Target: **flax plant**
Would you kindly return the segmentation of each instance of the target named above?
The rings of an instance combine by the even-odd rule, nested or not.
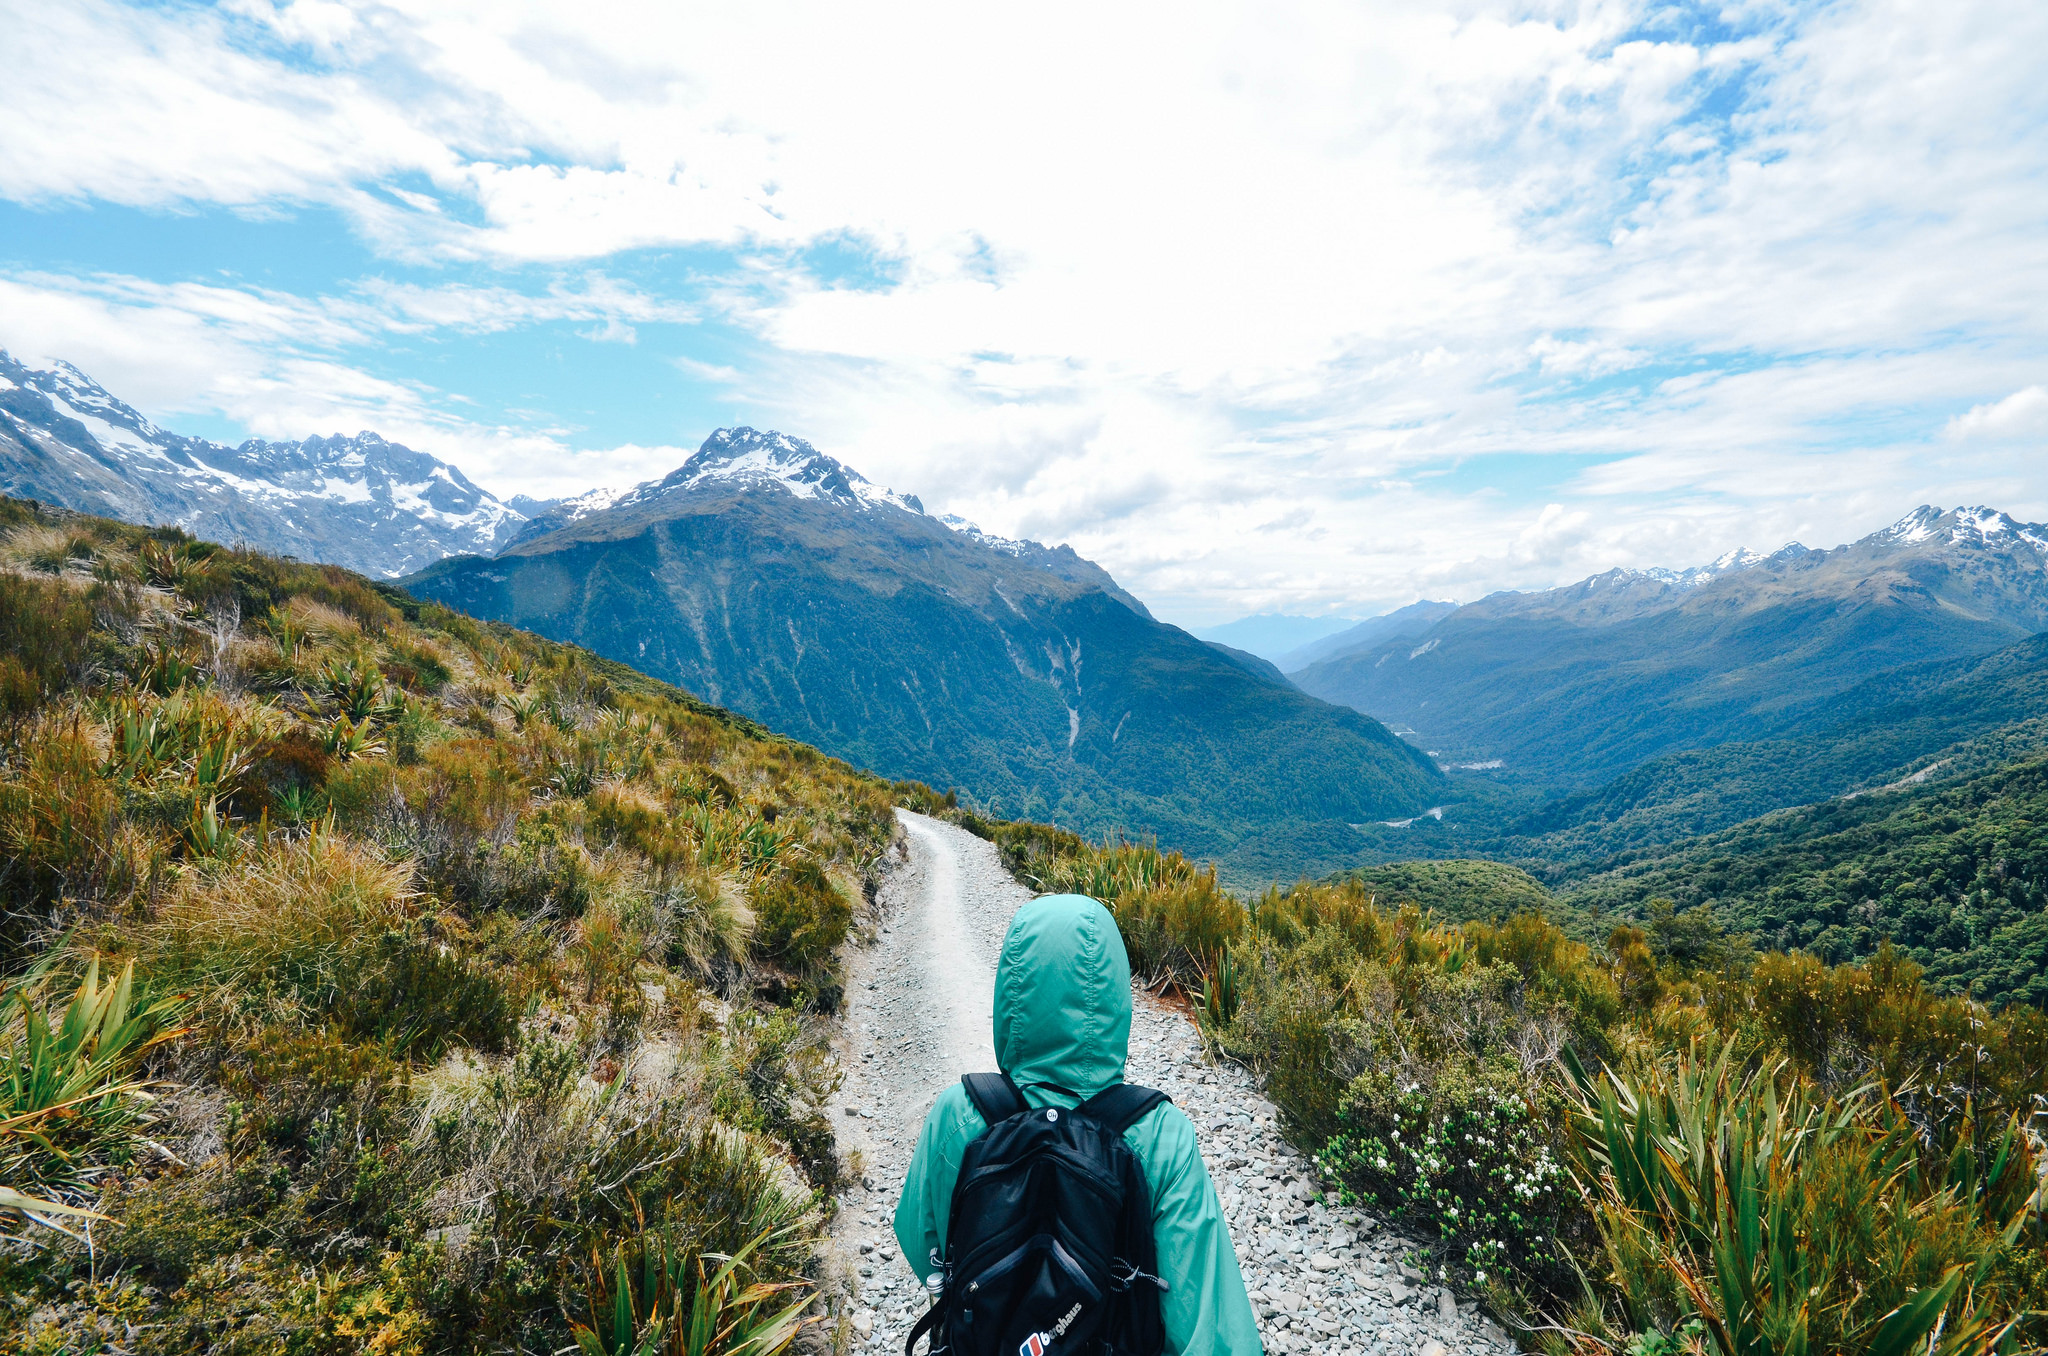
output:
[[[1932,1155],[1893,1101],[1869,1086],[1825,1098],[1778,1063],[1743,1075],[1726,1047],[1710,1057],[1689,1051],[1632,1078],[1609,1071],[1576,1080],[1577,1175],[1592,1204],[1628,1322],[1642,1332],[1696,1316],[1720,1356],[1802,1356],[1853,1352],[1865,1356],[1971,1356],[1994,1349],[2015,1324],[1995,1292],[1994,1269],[2039,1208],[2028,1145],[2013,1123],[1989,1146],[1988,1165],[1979,1172],[1971,1143],[1951,1155]]]
[[[820,1320],[802,1315],[811,1298],[809,1283],[747,1281],[749,1255],[789,1229],[762,1232],[731,1256],[703,1255],[691,1262],[656,1235],[638,1239],[636,1265],[629,1262],[623,1247],[614,1253],[608,1304],[600,1291],[591,1298],[592,1323],[572,1329],[580,1356],[773,1356],[788,1349],[805,1328]],[[602,1259],[594,1259],[592,1276],[605,1275]],[[707,1275],[706,1262],[721,1263]]]
[[[126,1156],[145,1120],[150,1082],[137,1073],[148,1050],[185,1033],[167,1026],[184,1005],[181,996],[138,994],[132,960],[112,983],[101,984],[99,959],[95,957],[62,1013],[53,1020],[35,997],[42,975],[34,974],[12,986],[0,1000],[9,1011],[9,1038],[0,1051],[0,1218],[10,1212],[56,1227],[48,1215],[98,1217],[72,1203],[30,1192],[81,1193],[113,1161]]]

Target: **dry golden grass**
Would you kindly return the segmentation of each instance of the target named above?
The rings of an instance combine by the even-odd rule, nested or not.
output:
[[[151,920],[134,934],[135,950],[148,971],[196,991],[211,1015],[236,1014],[252,993],[290,1002],[335,981],[348,954],[389,927],[402,927],[412,915],[411,868],[337,834],[315,833],[298,841],[255,847],[234,863],[186,871]]]

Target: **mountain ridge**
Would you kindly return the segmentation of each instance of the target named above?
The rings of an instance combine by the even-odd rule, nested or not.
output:
[[[1230,859],[1255,828],[1291,820],[1288,871],[1341,861],[1354,847],[1352,822],[1420,812],[1437,797],[1441,774],[1373,719],[1301,694],[1264,660],[1204,642],[1156,620],[1106,572],[1067,547],[1010,541],[928,515],[914,498],[879,489],[798,438],[741,428],[719,431],[682,467],[573,518],[565,515],[492,558],[452,557],[402,581],[420,596],[586,646],[885,774],[964,788],[980,802],[1102,831],[1154,832],[1188,851]]]
[[[1502,762],[1508,772],[1560,790],[1594,786],[1629,767],[1677,749],[1755,738],[1798,724],[1882,671],[1917,662],[1990,653],[2048,626],[2048,529],[1987,509],[1921,507],[1889,527],[1832,550],[1787,549],[1684,589],[1640,572],[1612,571],[1540,594],[1497,594],[1457,610],[1424,632],[1319,662],[1290,676],[1304,691],[1352,705],[1404,729],[1446,763]]]
[[[393,578],[455,552],[493,551],[513,540],[525,516],[473,483],[455,466],[367,431],[281,442],[250,439],[235,447],[166,431],[114,396],[69,362],[36,370],[0,350],[0,493],[149,525],[174,524],[198,535]]]

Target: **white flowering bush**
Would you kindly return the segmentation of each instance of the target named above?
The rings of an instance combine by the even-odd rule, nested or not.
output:
[[[1536,1103],[1510,1077],[1444,1078],[1431,1088],[1370,1072],[1352,1082],[1340,1111],[1340,1128],[1319,1157],[1324,1170],[1339,1180],[1347,1204],[1369,1204],[1439,1236],[1445,1262],[1478,1286],[1517,1275],[1544,1290],[1556,1290],[1572,1273],[1559,1232],[1572,1228],[1563,1217],[1576,1199],[1552,1142],[1550,1109]]]

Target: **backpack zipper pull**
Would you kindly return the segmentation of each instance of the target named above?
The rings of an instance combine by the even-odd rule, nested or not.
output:
[[[1119,1292],[1125,1292],[1140,1279],[1155,1284],[1162,1294],[1170,1291],[1169,1283],[1161,1277],[1145,1272],[1123,1258],[1113,1258],[1110,1267],[1113,1288]]]

